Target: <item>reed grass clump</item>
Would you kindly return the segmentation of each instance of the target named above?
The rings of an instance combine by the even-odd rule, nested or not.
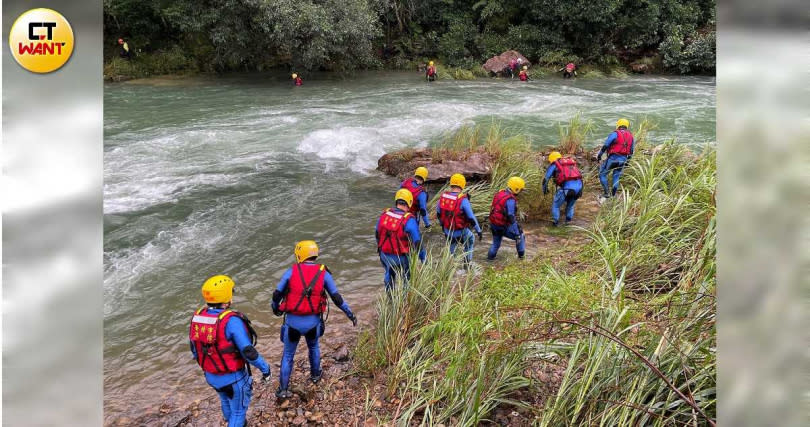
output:
[[[591,133],[594,127],[592,119],[583,120],[582,112],[577,112],[567,123],[558,125],[559,139],[559,148],[566,154],[572,155],[582,151],[584,142]]]

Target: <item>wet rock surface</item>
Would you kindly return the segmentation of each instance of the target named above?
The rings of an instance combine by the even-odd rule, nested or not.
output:
[[[488,153],[476,151],[461,153],[455,153],[451,156],[445,155],[439,150],[434,150],[430,148],[423,148],[419,149],[407,149],[383,155],[378,161],[377,171],[403,179],[412,176],[417,167],[424,166],[428,168],[429,172],[427,182],[445,182],[452,174],[460,173],[469,179],[474,180],[485,179],[491,175],[493,159]]]

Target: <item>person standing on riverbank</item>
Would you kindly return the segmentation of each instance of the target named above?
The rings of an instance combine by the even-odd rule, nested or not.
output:
[[[521,228],[517,221],[518,209],[517,195],[525,188],[525,182],[522,178],[514,176],[507,181],[507,189],[503,189],[496,193],[493,199],[489,216],[490,227],[493,237],[493,241],[487,255],[487,260],[494,260],[500,247],[503,237],[515,240],[517,252],[519,259],[523,259],[525,254],[525,238]]]
[[[291,76],[294,85],[297,86],[302,86],[303,82],[301,77],[296,73],[293,73]]]
[[[403,181],[400,188],[404,188],[411,192],[414,201],[411,206],[409,212],[416,217],[417,223],[422,219],[426,229],[432,227],[428,215],[427,206],[429,195],[423,186],[428,176],[428,170],[424,167],[418,167],[415,171],[414,176]]]
[[[455,253],[456,246],[460,243],[464,245],[464,260],[467,267],[471,264],[475,240],[475,236],[469,228],[473,226],[480,241],[482,237],[481,228],[472,210],[468,195],[461,193],[466,186],[466,178],[460,174],[453,174],[450,179],[450,190],[442,194],[437,205],[437,216],[442,226],[445,237],[449,240],[449,247],[450,253]]]
[[[402,188],[395,193],[395,208],[384,210],[375,227],[375,235],[378,253],[382,264],[385,270],[384,281],[386,292],[391,292],[398,273],[403,284],[407,284],[410,277],[410,254],[412,249],[417,250],[420,261],[425,262],[426,250],[421,247],[421,235],[416,217],[409,213],[410,208],[414,203],[412,194],[409,190]]]
[[[560,208],[565,201],[566,205],[565,216],[566,224],[573,220],[575,202],[581,197],[583,190],[582,174],[578,168],[576,162],[573,158],[563,158],[559,152],[554,151],[549,154],[548,159],[550,164],[546,172],[542,185],[544,195],[548,193],[548,181],[553,177],[557,186],[552,204],[551,213],[554,227],[558,226]]]
[[[220,398],[223,415],[229,427],[244,427],[248,407],[252,396],[252,376],[246,361],[262,372],[262,382],[266,383],[271,375],[270,368],[255,348],[257,336],[248,319],[244,314],[230,309],[232,298],[234,283],[230,276],[218,275],[205,280],[201,290],[207,306],[196,311],[192,317],[189,333],[191,351],[196,361],[204,371],[206,380],[217,392]]]
[[[122,58],[129,60],[131,59],[132,55],[128,42],[126,42],[123,38],[119,38],[118,40],[118,44],[120,48],[119,56]]]
[[[432,82],[436,80],[437,74],[436,68],[434,65],[434,61],[429,61],[428,66],[426,69],[426,77],[427,81]]]
[[[285,315],[281,329],[281,340],[284,345],[279,378],[279,387],[275,394],[278,399],[285,399],[293,396],[289,391],[289,382],[293,367],[294,356],[301,337],[305,338],[309,353],[310,371],[310,381],[315,385],[321,378],[319,337],[323,335],[325,328],[323,316],[327,303],[326,299],[327,293],[336,306],[341,309],[355,327],[358,321],[339,293],[331,273],[324,265],[315,263],[319,253],[317,243],[311,240],[297,242],[294,251],[296,263],[285,272],[273,294],[271,307],[276,316]]]
[[[599,163],[603,154],[607,151],[607,160],[601,165],[599,173],[599,179],[603,189],[603,198],[609,198],[616,195],[621,175],[626,164],[632,157],[634,150],[634,138],[632,134],[628,129],[631,125],[627,119],[622,118],[617,121],[616,126],[616,130],[608,136],[598,154],[596,159]],[[608,176],[612,171],[612,186],[608,188]]]

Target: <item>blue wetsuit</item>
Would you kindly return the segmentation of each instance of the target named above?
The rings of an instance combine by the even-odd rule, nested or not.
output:
[[[309,353],[310,373],[313,378],[321,376],[319,338],[324,333],[321,316],[317,314],[301,315],[287,314],[281,329],[281,340],[284,346],[279,379],[281,389],[288,389],[290,377],[292,372],[294,356],[301,336],[305,337]],[[333,301],[351,320],[354,316],[347,303],[342,299],[332,276],[329,272],[324,271],[324,288]],[[289,284],[293,271],[292,266],[283,275],[276,289],[271,306],[275,313],[279,310],[281,300]],[[309,260],[304,263],[311,263]]]
[[[399,255],[382,252],[379,253],[381,262],[385,270],[384,283],[386,291],[391,291],[398,272],[401,272],[403,284],[407,284],[410,277],[410,258],[408,254]],[[418,256],[420,261],[424,262],[426,257],[426,253],[425,249],[421,247],[421,235],[419,229],[419,225],[415,217],[411,216],[406,222],[404,228],[405,233],[409,236],[412,248],[419,248]],[[379,220],[375,228],[375,234],[378,244],[380,239],[379,232]],[[398,214],[403,214],[407,212],[395,207],[392,211]]]
[[[504,237],[515,240],[518,257],[522,259],[525,254],[525,237],[517,222],[516,213],[516,201],[510,198],[506,202],[507,217],[511,223],[506,226],[501,226],[490,224],[493,240],[492,244],[487,255],[487,259],[494,260]]]
[[[448,229],[443,227],[444,235],[449,238],[450,242],[449,251],[454,254],[458,243],[462,243],[464,247],[464,258],[467,263],[471,262],[472,258],[475,240],[475,236],[469,228],[465,228],[460,230],[455,230],[450,234]],[[481,228],[472,210],[468,196],[461,201],[461,210],[469,221],[474,224],[475,233],[481,233]],[[438,218],[441,218],[441,209],[440,204],[437,204],[436,212]],[[449,193],[457,196],[461,192],[451,192]]]
[[[228,427],[242,427],[245,423],[247,411],[252,395],[252,378],[248,373],[247,365],[242,369],[236,372],[223,374],[216,374],[205,372],[206,381],[216,390],[220,398],[223,415],[228,423]],[[233,316],[228,319],[225,329],[225,337],[238,348],[243,358],[249,363],[261,371],[263,375],[267,375],[271,372],[269,366],[261,356],[257,354],[254,360],[249,359],[244,352],[248,347],[252,347],[251,338],[242,319]],[[205,311],[210,314],[219,314],[225,309],[208,307]],[[191,351],[196,362],[197,358],[195,347],[191,343]]]
[[[559,223],[559,212],[560,208],[565,201],[566,204],[566,222],[571,221],[574,215],[574,207],[577,200],[582,195],[583,183],[582,179],[577,179],[564,182],[561,187],[558,187],[555,193],[551,209],[552,218],[555,225]],[[548,183],[553,177],[557,171],[556,163],[552,163],[547,170],[542,184],[543,188],[544,194],[548,191],[547,187]]]
[[[429,228],[431,225],[428,215],[427,207],[428,203],[428,195],[427,191],[423,187],[423,191],[419,194],[414,202],[419,208],[419,213],[418,215],[422,220],[426,228]],[[404,181],[400,188],[405,188]]]
[[[605,162],[601,165],[599,173],[599,179],[604,191],[604,196],[614,195],[617,192],[619,180],[623,172],[623,169],[626,163],[633,155],[635,143],[635,138],[630,147],[630,152],[629,156],[622,155],[617,153],[609,154]],[[617,139],[617,132],[613,131],[607,138],[597,157],[600,160],[602,156]],[[613,171],[612,180],[612,186],[609,192],[608,183],[608,174]]]

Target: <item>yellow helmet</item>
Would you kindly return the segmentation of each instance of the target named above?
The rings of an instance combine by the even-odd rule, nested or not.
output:
[[[428,176],[428,172],[427,168],[423,167],[418,167],[415,171],[414,175],[423,179],[424,180],[426,180]]]
[[[622,118],[616,122],[616,128],[622,127],[629,128],[630,126],[629,120]]]
[[[464,176],[460,174],[456,173],[458,174],[453,174],[450,178],[450,186],[455,186],[459,187],[463,190],[466,186],[466,180]]]
[[[562,156],[559,152],[555,151],[553,151],[549,154],[548,159],[549,163],[552,163],[561,158]]]
[[[202,286],[201,290],[204,300],[208,303],[216,304],[217,303],[226,303],[231,301],[233,292],[234,282],[231,278],[225,275],[215,275],[206,280]]]
[[[397,191],[395,195],[395,201],[401,200],[405,202],[409,208],[412,206],[413,202],[413,195],[408,189],[402,188]]]
[[[295,73],[294,73],[291,75],[292,79],[295,79],[299,76]]]
[[[525,64],[522,68],[522,70],[527,70],[528,68]]]
[[[427,65],[432,66],[434,65],[434,61],[429,61],[429,64]]]
[[[319,249],[315,241],[309,240],[305,240],[297,243],[295,247],[294,252],[297,262],[300,263],[312,257],[317,257],[319,254]]]
[[[522,191],[525,187],[525,182],[522,178],[515,176],[508,178],[507,184],[507,188],[509,188],[513,194],[517,194]]]

